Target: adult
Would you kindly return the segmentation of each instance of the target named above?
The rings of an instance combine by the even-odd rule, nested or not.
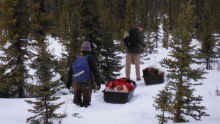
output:
[[[91,46],[89,42],[88,41],[84,41],[81,47],[81,52],[83,56],[87,56],[88,64],[89,62],[90,77],[87,81],[79,82],[74,81],[73,74],[74,74],[73,63],[76,61],[77,57],[75,57],[74,56],[73,61],[69,68],[68,73],[68,78],[66,84],[67,88],[70,89],[71,84],[73,84],[74,94],[73,103],[80,106],[81,107],[87,107],[91,105],[90,103],[91,101],[92,90],[95,86],[93,84],[94,81],[93,76],[95,79],[95,81],[97,85],[97,91],[98,90],[100,89],[101,85],[100,85],[101,83],[104,84],[103,80],[101,78],[98,70],[94,59],[92,55],[91,54]]]
[[[133,56],[134,59],[135,69],[136,73],[136,77],[137,81],[141,80],[140,71],[140,61],[141,47],[145,48],[146,50],[146,44],[144,44],[143,35],[142,37],[143,26],[141,25],[139,25],[134,28],[130,28],[129,31],[129,38],[130,44],[126,46],[127,50],[126,51],[126,70],[125,68],[126,74],[126,78],[129,79],[130,79],[130,71],[132,59]]]

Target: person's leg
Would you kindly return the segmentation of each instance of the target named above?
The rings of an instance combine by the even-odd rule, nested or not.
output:
[[[130,72],[131,64],[131,60],[132,54],[128,53],[126,53],[126,69],[125,67],[126,77],[128,79],[130,79]]]
[[[87,83],[83,83],[83,88],[82,86],[83,90],[83,103],[82,107],[86,107],[90,105],[92,92],[92,87],[90,83],[89,82]]]
[[[141,79],[140,72],[140,54],[135,54],[134,56],[134,60],[136,72],[136,76],[137,80],[140,80]]]
[[[74,103],[77,105],[81,105],[82,104],[82,100],[81,95],[82,91],[80,87],[80,83],[73,82],[74,95],[73,102]]]

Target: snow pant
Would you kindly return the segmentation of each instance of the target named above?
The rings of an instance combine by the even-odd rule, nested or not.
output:
[[[92,86],[89,81],[87,82],[73,82],[74,94],[73,103],[77,104],[75,105],[80,105],[89,106],[91,101],[92,90]]]
[[[134,57],[134,61],[136,73],[136,77],[137,79],[141,79],[140,72],[140,54],[126,53],[126,66],[125,70],[126,74],[126,78],[129,78],[130,80],[130,71],[132,59],[132,57]]]

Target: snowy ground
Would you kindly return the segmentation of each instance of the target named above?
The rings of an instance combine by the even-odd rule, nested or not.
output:
[[[68,117],[62,120],[62,124],[68,124],[72,123],[77,124],[158,124],[158,120],[154,117],[158,113],[153,106],[154,102],[153,97],[157,95],[159,90],[163,89],[164,85],[167,83],[166,78],[164,83],[156,85],[146,86],[142,77],[142,81],[137,81],[137,87],[135,91],[134,90],[134,95],[130,102],[123,104],[115,104],[107,103],[104,101],[102,89],[103,91],[106,86],[102,85],[101,90],[97,92],[92,94],[92,105],[87,108],[82,108],[77,106],[72,103],[73,98],[73,94],[69,93],[68,89],[65,89],[57,95],[61,97],[58,102],[65,101],[65,104],[56,112],[61,113],[67,112]],[[197,86],[196,89],[195,95],[199,95],[203,96],[204,101],[200,104],[207,107],[206,113],[210,114],[210,117],[203,117],[201,121],[196,121],[190,117],[186,117],[190,120],[189,124],[220,124],[220,109],[219,105],[220,101],[220,96],[216,96],[215,91],[217,87],[220,91],[220,73],[216,69],[207,72],[210,72],[204,76],[208,78],[200,82],[205,83],[201,86]],[[34,114],[28,112],[27,109],[32,109],[32,106],[23,101],[28,99],[6,99],[0,98],[0,116],[1,124],[25,124],[27,118]],[[151,60],[144,61],[145,64],[141,65],[141,69],[152,65],[157,66],[159,69],[160,67],[159,61],[167,56],[168,52],[169,51],[165,49],[160,47],[157,49],[159,53],[150,55]],[[50,46],[55,48],[55,53],[60,57],[61,48],[54,39],[50,38],[49,39],[53,45]],[[136,80],[135,69],[133,64],[131,70],[131,79]],[[124,77],[125,70],[124,67],[121,71],[121,77]],[[123,59],[121,64],[125,64],[125,60]],[[77,113],[79,117],[72,116]],[[173,124],[171,121],[167,124]],[[68,95],[63,95],[64,92]],[[58,121],[53,123],[58,124]],[[167,71],[163,68],[162,68],[165,72]]]

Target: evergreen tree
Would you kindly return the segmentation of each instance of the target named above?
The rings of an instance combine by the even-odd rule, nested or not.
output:
[[[60,90],[59,85],[60,85],[58,81],[51,81],[54,76],[54,72],[53,67],[54,69],[52,57],[53,59],[53,57],[50,52],[46,50],[48,44],[45,42],[39,44],[39,53],[38,58],[33,62],[37,63],[34,65],[37,70],[36,73],[36,85],[32,85],[30,92],[31,95],[37,99],[33,100],[26,100],[26,102],[30,104],[34,104],[34,108],[32,109],[28,109],[28,111],[35,114],[35,115],[28,118],[27,117],[27,122],[35,123],[48,124],[52,124],[54,119],[55,120],[59,120],[66,117],[67,116],[64,112],[64,114],[59,114],[54,112],[65,102],[57,103],[56,101],[61,97],[58,97],[54,96],[56,92]]]
[[[149,3],[153,0],[134,0],[134,3],[136,4],[132,4],[136,6],[134,8],[133,6],[135,17],[136,18],[132,18],[136,21],[134,22],[137,23],[142,24],[145,28],[145,30],[148,24],[149,18],[148,14],[151,8],[151,3]]]
[[[59,91],[59,85],[60,85],[58,81],[52,81],[52,79],[55,75],[54,66],[54,57],[50,51],[48,49],[48,45],[49,45],[45,38],[48,32],[48,20],[51,20],[46,12],[44,4],[44,0],[35,0],[30,2],[31,12],[30,11],[31,17],[31,26],[32,30],[31,35],[35,41],[36,55],[35,59],[33,61],[32,68],[36,70],[35,75],[36,80],[36,84],[31,87],[33,87],[30,91],[31,95],[37,98],[34,101],[30,100],[26,100],[26,102],[30,104],[34,104],[34,108],[32,109],[27,110],[37,115],[27,118],[27,122],[46,124],[52,124],[54,119],[61,119],[66,117],[66,114],[59,114],[55,113],[55,109],[56,111],[64,102],[59,103],[55,103],[55,101],[59,99],[59,97],[54,96],[57,91]]]
[[[157,53],[157,50],[155,50],[156,46],[155,48],[155,35],[156,37],[155,33],[156,34],[153,30],[154,22],[154,17],[152,13],[153,12],[150,12],[149,19],[150,19],[147,27],[147,33],[146,31],[147,37],[147,42],[146,42],[148,47],[147,51],[151,54],[153,53]]]
[[[170,104],[171,102],[170,100],[172,99],[173,95],[171,92],[170,93],[168,89],[170,89],[166,86],[162,91],[159,91],[159,95],[158,93],[156,97],[154,97],[155,101],[154,99],[155,104],[153,104],[153,105],[157,111],[161,111],[163,113],[156,115],[156,119],[157,117],[159,121],[159,124],[163,124],[169,122],[167,121],[173,118],[171,117],[166,115],[166,112],[172,112],[172,105]]]
[[[126,31],[130,29],[129,28],[133,27],[134,25],[135,27],[136,22],[135,24],[135,19],[136,17],[134,11],[134,6],[133,8],[134,3],[133,5],[133,0],[127,0],[126,3],[126,11],[125,15],[126,13],[125,21],[124,22]]]
[[[120,62],[122,58],[119,55],[118,57],[119,48],[119,44],[116,44],[116,41],[114,41],[114,38],[112,34],[114,33],[114,28],[111,28],[114,23],[111,13],[111,9],[106,0],[103,3],[103,15],[101,19],[102,25],[101,24],[102,29],[102,33],[103,32],[101,37],[102,39],[102,43],[101,48],[102,48],[100,52],[99,57],[100,62],[99,63],[100,71],[102,72],[102,76],[105,81],[109,81],[115,79],[117,79],[115,78],[121,74],[117,73],[122,69],[121,63]]]
[[[212,2],[211,0],[212,4],[210,8],[211,8],[211,12],[213,16],[212,15],[213,19],[213,25],[215,33],[216,33],[220,34],[220,20],[219,22],[220,18],[220,13],[219,15],[220,11],[220,1],[218,0],[212,0]]]
[[[147,34],[146,32],[147,36],[146,38],[147,40],[147,44],[148,48],[147,51],[151,54],[155,52],[156,52],[154,48],[156,48],[154,46],[154,42],[150,39],[152,39],[152,31],[150,25],[148,25],[147,28]]]
[[[28,40],[28,20],[27,5],[27,1],[25,0],[3,0],[5,1],[1,1],[1,15],[0,28],[1,32],[0,43],[0,49],[1,53],[0,58],[0,97],[16,97],[23,98],[27,96],[26,92],[25,92],[27,88],[27,80],[30,76],[28,73],[28,67],[25,65],[28,65],[28,61],[31,57],[31,53],[29,49],[27,47],[31,44]]]
[[[176,18],[178,18],[179,13],[180,15],[180,9],[178,9],[182,7],[181,6],[182,1],[185,1],[183,0],[169,0],[168,3],[168,12],[167,14],[169,22],[169,28],[171,31],[176,28],[177,24],[177,22]]]
[[[161,1],[157,1],[158,11],[158,15],[159,13],[161,20],[163,17],[164,16],[167,14],[168,6],[168,1],[167,0],[163,0]]]
[[[106,1],[107,3],[107,7],[108,5],[111,9],[112,22],[114,22],[114,25],[111,26],[111,29],[112,27],[114,31],[112,35],[113,36],[115,40],[120,41],[120,51],[123,51],[124,53],[124,45],[122,41],[125,31],[125,26],[124,22],[126,14],[125,15],[126,9],[125,10],[126,6],[126,0],[112,0],[110,1]]]
[[[195,13],[198,19],[197,24],[196,22],[195,28],[198,29],[198,27],[200,27],[201,22],[200,24],[202,18],[201,15],[202,11],[201,13],[202,9],[201,9],[204,4],[204,0],[195,0],[194,2],[193,0],[193,4],[197,7],[195,9]],[[197,32],[200,30],[197,30],[196,29],[196,34],[199,34]]]
[[[157,16],[154,17],[153,31],[154,32],[153,35],[153,40],[155,44],[155,48],[158,48],[159,34],[160,33],[159,30],[159,20]]]
[[[158,38],[157,35],[158,27],[156,26],[158,26],[156,21],[154,20],[157,19],[156,10],[152,9],[155,8],[155,1],[149,1],[148,3],[151,8],[149,9],[148,16],[148,22],[146,30],[147,28],[147,43],[146,41],[148,48],[147,50],[150,54],[158,52],[155,49],[155,45],[157,44],[155,44],[158,39],[156,38]],[[153,31],[156,30],[156,32]]]
[[[189,121],[184,118],[184,115],[190,116],[196,120],[200,120],[202,116],[209,116],[205,112],[205,107],[199,105],[202,100],[202,96],[194,96],[193,92],[195,91],[194,86],[203,84],[198,82],[197,84],[198,80],[204,79],[203,74],[205,74],[204,70],[199,69],[195,69],[191,66],[195,63],[193,59],[195,56],[194,52],[194,47],[191,42],[192,35],[194,31],[193,28],[196,22],[193,12],[192,0],[189,1],[182,5],[182,11],[178,19],[178,25],[179,23],[178,29],[173,31],[173,39],[169,46],[173,49],[169,56],[174,59],[166,58],[161,61],[162,66],[168,68],[168,73],[167,77],[169,81],[167,84],[168,91],[173,93],[172,97],[168,101],[171,106],[172,110],[164,111],[173,115],[171,119],[175,122],[185,122]]]
[[[169,37],[170,33],[169,24],[169,20],[167,16],[168,10],[168,2],[165,0],[164,0],[162,4],[159,6],[162,6],[162,9],[160,11],[162,12],[158,12],[161,14],[162,26],[163,33],[162,40],[162,46],[167,49],[168,49],[169,43]]]
[[[216,57],[216,53],[213,48],[215,47],[215,40],[213,36],[214,30],[213,32],[212,15],[210,9],[211,6],[209,5],[211,4],[210,1],[206,0],[204,0],[204,4],[201,15],[201,22],[200,27],[198,27],[197,37],[201,42],[202,46],[200,50],[199,50],[201,54],[202,59],[206,60],[204,62],[206,65],[206,69],[212,69],[212,67],[211,63],[216,62],[212,59]]]
[[[66,81],[67,73],[68,68],[72,62],[73,57],[78,54],[80,53],[80,48],[82,43],[83,37],[82,39],[81,22],[81,17],[78,11],[78,8],[74,5],[77,3],[69,2],[65,2],[62,7],[62,12],[60,17],[59,30],[58,37],[59,35],[60,43],[62,44],[64,52],[62,53],[62,57],[59,64],[59,72],[61,75],[61,79],[62,81]]]
[[[100,50],[101,49],[99,46],[101,43],[101,39],[100,37],[102,32],[101,31],[101,25],[100,21],[101,13],[101,5],[99,1],[100,0],[89,0],[91,1],[85,0],[77,0],[76,2],[81,19],[81,24],[83,32],[82,34],[86,41],[89,41],[92,45],[92,50],[93,55],[98,63],[99,61],[97,57],[97,54]]]
[[[49,12],[49,13],[51,16],[51,20],[50,33],[53,37],[57,37],[59,32],[59,28],[58,28],[60,25],[60,20],[59,20],[62,13],[62,10],[66,8],[62,8],[64,4],[64,0],[47,0],[46,2],[45,0],[46,7],[45,7]]]
[[[169,18],[167,17],[168,9],[168,2],[165,0],[164,0],[163,4],[163,8],[161,13],[163,13],[161,18],[162,20],[162,21],[163,37],[162,35],[163,39],[162,37],[163,46],[164,48],[168,49],[169,43],[170,28],[169,27]]]
[[[158,16],[158,12],[157,8],[159,8],[155,5],[157,5],[156,0],[153,0],[153,4],[152,15],[152,23],[153,21],[152,28],[153,33],[154,31],[153,36],[153,40],[155,44],[155,48],[158,48],[159,34],[160,33],[159,30],[159,26],[160,22],[158,18],[160,18]]]
[[[168,49],[169,43],[169,34],[170,30],[169,32],[169,26],[168,21],[164,15],[163,20],[163,25],[162,23],[163,27],[163,40],[162,38],[163,46],[164,48]]]
[[[126,0],[113,0],[109,1],[109,0],[107,2],[111,9],[111,16],[114,16],[112,17],[114,24],[115,25],[110,28],[114,28],[115,31],[113,35],[115,39],[116,40],[120,40],[120,42],[123,38],[125,30],[125,26],[124,22],[126,14],[125,15],[126,9],[125,10],[126,6]],[[122,43],[121,44],[122,46]]]
[[[0,24],[2,19],[2,5],[3,5],[3,1],[0,1]],[[0,33],[2,31],[2,28],[0,27]],[[1,33],[0,36],[1,36]],[[0,26],[2,26],[0,25]]]
[[[195,6],[196,4],[196,14],[199,20],[197,23],[196,28],[198,28],[203,25],[202,22],[204,18],[204,14],[206,13],[211,15],[208,15],[211,17],[209,21],[212,23],[212,31],[216,33],[219,33],[220,25],[220,13],[219,15],[220,11],[220,1],[218,0],[213,0],[209,1],[203,0],[196,0],[197,1],[194,1]],[[197,30],[197,33],[195,34],[199,35],[201,32],[201,30]]]

